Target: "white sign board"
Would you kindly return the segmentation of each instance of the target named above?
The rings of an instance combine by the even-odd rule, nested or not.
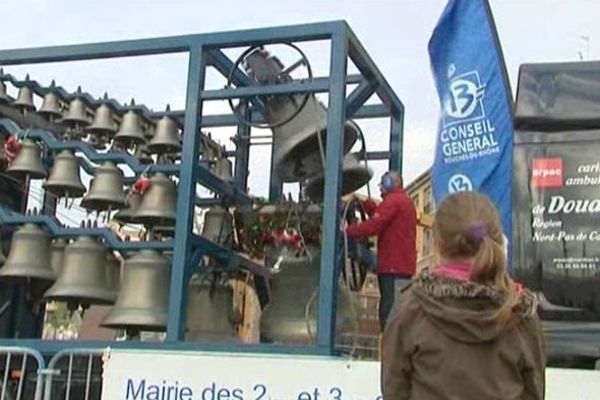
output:
[[[102,400],[380,400],[379,362],[349,361],[337,358],[299,356],[293,355],[270,356],[214,353],[183,353],[148,351],[112,350],[105,359]],[[546,400],[600,400],[600,371],[549,369],[547,373]]]

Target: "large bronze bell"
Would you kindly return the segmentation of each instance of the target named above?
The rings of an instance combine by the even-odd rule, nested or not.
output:
[[[50,120],[59,119],[62,115],[62,106],[60,100],[54,91],[50,89],[44,96],[43,101],[38,113]]]
[[[141,116],[134,110],[129,110],[124,115],[118,131],[114,137],[114,140],[118,143],[128,147],[138,144],[146,143],[146,140],[142,126]]]
[[[5,280],[11,280],[40,281],[51,282],[56,279],[56,275],[51,267],[50,260],[50,253],[49,238],[45,231],[33,224],[27,223],[21,227],[13,234],[10,251],[6,260],[2,268],[0,268],[0,279]]]
[[[45,178],[47,174],[46,170],[41,161],[41,147],[30,139],[25,139],[21,144],[22,146],[14,160],[12,161],[7,170],[7,173],[21,179],[28,176],[32,179],[41,179]]]
[[[114,115],[113,110],[109,104],[103,102],[96,110],[92,124],[86,129],[90,133],[97,136],[103,136],[112,137],[115,133],[117,129],[116,125],[114,121]]]
[[[240,322],[234,318],[233,301],[233,292],[231,287],[223,280],[205,274],[197,279],[192,279],[189,285],[187,307],[187,327],[186,340],[193,341],[225,342],[240,341],[235,325]]]
[[[158,121],[154,135],[148,144],[148,150],[154,154],[161,154],[176,153],[181,150],[179,131],[175,120],[168,116],[164,116]]]
[[[129,259],[125,261],[123,277],[119,294],[115,305],[111,312],[104,320],[101,325],[113,329],[123,329],[130,332],[149,331],[164,331],[166,328],[168,309],[170,273],[170,261],[154,249],[144,249]]]
[[[126,199],[126,208],[120,209],[115,215],[113,219],[122,224],[133,224],[138,223],[135,217],[140,205],[142,201],[142,195],[138,193],[129,193]]]
[[[303,345],[314,344],[316,339],[318,304],[318,292],[320,268],[320,255],[317,248],[311,248],[312,261],[306,256],[300,258],[286,257],[279,263],[278,272],[274,274],[271,301],[262,312],[261,323],[261,336],[269,342],[282,343],[294,345]],[[336,329],[338,334],[351,333],[356,326],[357,321],[352,309],[351,301],[341,282],[338,291],[338,309],[336,321]]]
[[[85,309],[92,305],[100,305],[113,304],[116,298],[116,294],[113,288],[109,286],[106,258],[106,248],[96,240],[88,236],[81,236],[65,247],[63,265],[56,281],[46,292],[44,297],[49,300],[62,302],[66,302],[71,307],[80,305]]]
[[[64,197],[77,198],[82,196],[85,192],[86,188],[81,181],[80,175],[79,162],[77,158],[71,150],[64,149],[55,157],[53,167],[49,177],[43,185],[44,189],[58,197]]]
[[[123,172],[114,163],[107,161],[100,166],[95,170],[94,177],[91,182],[89,191],[84,197],[81,202],[81,206],[87,210],[92,211],[98,211],[119,209],[125,206],[125,195],[123,187]]]
[[[10,101],[10,97],[7,95],[6,86],[3,81],[0,81],[0,104],[8,104]]]
[[[342,181],[341,194],[344,195],[354,192],[369,182],[373,175],[372,171],[367,167],[359,162],[355,154],[349,153],[343,158],[342,173]],[[323,200],[324,192],[324,176],[323,172],[319,172],[314,176],[307,179],[305,189],[305,193],[308,198],[315,202],[319,202]]]
[[[59,275],[63,265],[64,257],[64,250],[67,244],[65,240],[61,238],[53,239],[50,245],[50,264],[57,277]]]
[[[156,226],[158,225],[169,226],[175,225],[176,216],[177,188],[175,182],[163,173],[156,173],[150,180],[150,187],[144,194],[140,205],[135,215],[135,220],[147,226]]]
[[[214,173],[221,179],[225,181],[230,181],[233,179],[232,172],[232,165],[231,161],[227,158],[223,157],[218,159],[215,164]]]
[[[309,95],[307,102],[298,115],[286,124],[273,129],[273,162],[276,170],[283,181],[296,181],[307,177],[323,170],[322,155],[325,151],[327,131],[327,112],[324,106],[313,95]],[[281,115],[290,115],[300,105],[296,102],[302,101],[302,96],[294,96],[296,103],[286,96],[279,96],[267,103],[265,119],[276,121],[281,120]],[[359,130],[353,122],[347,121],[344,127],[344,153],[349,152],[357,139]]]
[[[202,236],[216,243],[223,244],[230,243],[233,224],[233,220],[232,216],[227,209],[225,209],[219,206],[211,207],[205,214],[202,230]]]
[[[24,85],[19,89],[18,94],[16,100],[11,105],[15,107],[24,112],[31,111],[35,111],[36,107],[33,101],[33,92],[29,87]],[[28,80],[28,78],[25,79]]]
[[[62,119],[62,123],[68,126],[78,128],[87,127],[90,123],[87,113],[87,108],[83,100],[79,97],[75,97],[69,104],[68,110],[66,114]]]

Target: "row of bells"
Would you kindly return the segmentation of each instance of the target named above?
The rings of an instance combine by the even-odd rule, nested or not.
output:
[[[67,108],[52,88],[55,82],[44,96],[42,104],[37,113],[50,120],[59,122],[68,127],[75,128],[77,134],[81,128],[91,135],[90,142],[95,148],[104,149],[108,141],[113,140],[118,144],[126,147],[139,146],[144,146],[146,151],[152,154],[165,154],[176,153],[181,150],[181,143],[179,127],[176,121],[167,115],[157,121],[147,122],[138,112],[133,109],[134,101],[131,102],[132,109],[128,110],[121,118],[120,125],[116,123],[117,115],[106,95],[103,102],[96,108],[93,114],[93,119],[89,117],[90,111],[85,102],[79,88],[76,96],[72,99]],[[26,85],[21,86],[16,99],[12,103],[6,92],[6,85],[0,80],[0,104],[8,104],[25,112],[37,112],[33,99],[33,91]],[[170,111],[169,105],[166,112]]]
[[[150,225],[173,225],[175,221],[175,214],[177,190],[175,183],[163,173],[157,173],[150,180],[150,188],[143,196],[134,194],[126,196],[123,183],[124,179],[122,170],[110,161],[105,162],[96,169],[89,190],[85,196],[86,189],[81,180],[79,161],[71,150],[62,150],[54,159],[53,168],[43,186],[45,190],[57,197],[79,198],[83,196],[81,206],[90,211],[97,211],[123,209],[119,217],[125,223],[135,222]],[[20,178],[28,176],[34,179],[43,179],[47,174],[41,160],[41,148],[33,141],[27,139],[22,142],[22,146],[19,152],[8,168],[7,173]],[[232,165],[230,160],[226,158],[220,158],[215,162],[214,173],[220,178],[227,181],[232,180]]]
[[[34,224],[25,224],[14,233],[9,254],[6,259],[0,254],[0,280],[26,283],[33,289],[40,291],[46,301],[66,302],[71,310],[80,307],[85,309],[93,305],[115,305],[101,325],[105,327],[133,331],[162,331],[166,330],[170,275],[170,261],[157,250],[143,249],[125,261],[122,274],[119,261],[100,241],[88,236],[81,236],[69,243],[59,238],[51,241],[43,229]],[[204,280],[194,284],[188,301],[188,313],[198,314],[198,309],[202,310],[204,322],[212,327],[225,325],[218,317],[226,314],[228,303],[225,298],[232,292],[222,284],[214,285]],[[222,209],[212,214],[205,224],[206,233],[220,230],[222,223],[218,218],[224,214]],[[189,328],[196,336],[208,334],[200,328],[192,324]],[[217,329],[217,331],[232,333],[233,324],[228,330]]]

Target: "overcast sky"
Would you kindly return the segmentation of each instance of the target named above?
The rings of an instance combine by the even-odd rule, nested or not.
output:
[[[427,50],[427,43],[446,0],[334,0],[272,1],[263,0],[193,1],[125,1],[0,0],[2,15],[0,45],[2,49],[189,34],[343,19],[347,21],[406,106],[404,161],[405,178],[408,182],[428,167],[432,161],[438,106],[430,71]],[[581,57],[594,59],[600,44],[600,1],[491,0],[514,94],[519,64],[529,62],[577,60]],[[5,69],[22,77],[28,71],[33,78],[47,84],[53,78],[72,91],[79,85],[98,97],[106,90],[114,97],[124,102],[135,96],[137,101],[158,109],[170,103],[176,108],[184,107],[186,58],[178,55],[152,58],[152,62],[136,60],[90,62],[66,65],[59,64]],[[309,58],[324,71],[327,52],[317,47],[309,52]],[[255,183],[258,170],[264,175],[264,160],[254,160],[250,168]],[[369,139],[382,132],[368,131]],[[377,138],[368,140],[377,145]],[[588,42],[580,37],[589,37]]]

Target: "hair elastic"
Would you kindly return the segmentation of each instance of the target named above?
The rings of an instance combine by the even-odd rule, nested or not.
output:
[[[486,225],[482,223],[478,223],[469,227],[466,232],[466,236],[469,240],[473,241],[480,242],[488,235],[488,230]]]

